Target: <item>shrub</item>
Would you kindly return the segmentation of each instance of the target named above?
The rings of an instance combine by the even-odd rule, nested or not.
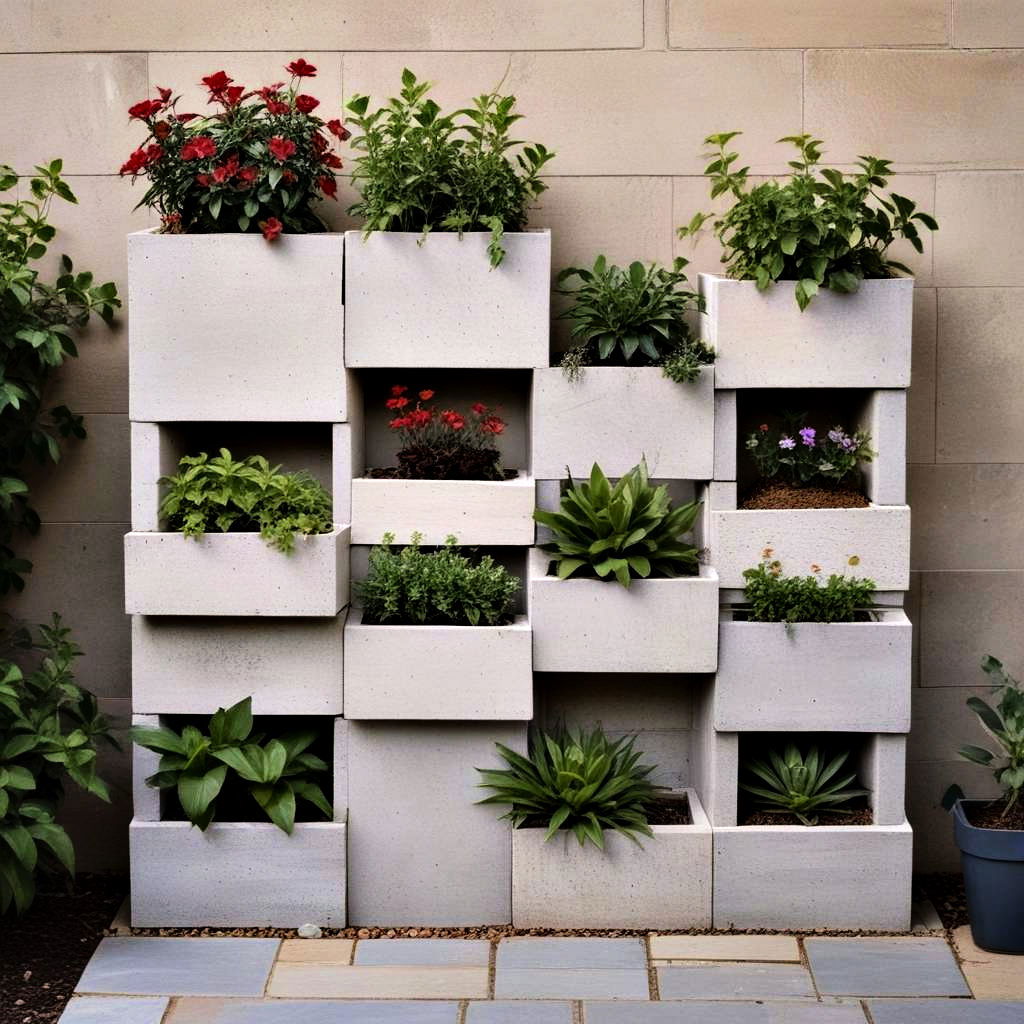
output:
[[[613,830],[638,843],[638,834],[653,836],[646,815],[660,788],[648,781],[656,766],[639,764],[642,753],[634,751],[635,737],[622,737],[612,742],[599,727],[589,734],[561,729],[551,735],[532,728],[527,758],[499,743],[495,744],[509,768],[501,770],[478,770],[483,778],[479,787],[495,791],[482,804],[508,804],[511,809],[500,820],[510,820],[516,829],[536,821],[546,826],[545,842],[560,830],[573,832],[582,847],[588,840],[603,850],[605,830]]]
[[[771,559],[772,550],[767,548],[759,565],[744,571],[746,600],[749,605],[749,621],[794,623],[798,622],[853,623],[863,611],[870,606],[875,588],[874,580],[832,574],[824,584],[820,578],[820,566],[812,565],[813,576],[783,576],[781,562]]]
[[[317,740],[315,731],[294,732],[266,740],[262,734],[252,734],[251,696],[227,709],[221,708],[210,718],[206,733],[188,724],[179,733],[168,727],[134,726],[129,733],[136,744],[160,754],[159,770],[145,780],[148,786],[162,790],[174,789],[187,819],[204,832],[215,819],[217,801],[226,787],[246,789],[276,827],[289,834],[293,833],[298,799],[308,803],[330,820],[334,813],[314,777],[328,771],[328,764],[307,749]]]
[[[714,362],[713,352],[692,334],[685,318],[687,310],[703,310],[702,297],[686,289],[685,260],[676,258],[671,269],[634,262],[625,270],[609,263],[601,254],[591,268],[567,267],[557,276],[559,284],[574,277],[580,280],[576,289],[559,289],[560,293],[574,298],[573,304],[559,316],[573,322],[571,335],[576,344],[563,356],[561,364],[570,380],[580,375],[584,366],[604,362],[614,365],[662,365],[665,375],[678,382],[691,382],[696,379],[702,366]]]
[[[421,232],[424,238],[431,231],[490,231],[488,250],[492,266],[498,266],[506,255],[502,243],[504,232],[524,230],[530,205],[546,188],[539,171],[554,155],[541,144],[523,145],[509,138],[509,129],[522,116],[513,112],[516,98],[493,91],[475,98],[472,107],[445,115],[428,95],[432,83],[418,81],[410,69],[403,69],[401,94],[368,114],[370,97],[356,94],[346,105],[360,133],[351,144],[358,153],[352,178],[362,197],[348,212],[364,219],[366,235],[376,230]],[[513,160],[509,152],[521,145]]]
[[[178,474],[160,479],[167,489],[160,511],[167,519],[169,528],[197,538],[214,528],[222,532],[258,531],[270,546],[285,553],[293,551],[296,534],[309,535],[329,532],[333,529],[331,497],[321,485],[305,472],[281,473],[279,466],[273,468],[263,456],[252,456],[236,462],[227,449],[221,448],[218,456],[210,457],[206,452],[180,459]]]
[[[766,422],[748,436],[746,447],[762,477],[773,478],[783,474],[793,486],[802,486],[819,478],[839,483],[855,472],[861,463],[871,462],[876,454],[870,447],[870,436],[862,430],[849,435],[839,424],[820,436],[816,428],[806,425],[804,415],[788,415],[783,429],[771,428]]]
[[[420,550],[421,534],[413,534],[412,543],[398,551],[392,550],[394,535],[385,534],[380,545],[374,547],[369,554],[369,575],[355,586],[364,604],[363,621],[376,624],[499,625],[511,621],[513,603],[521,581],[489,556],[483,556],[475,563],[459,552],[455,536],[448,536],[445,547],[429,552]]]
[[[724,248],[723,261],[730,276],[742,280],[754,280],[761,291],[777,280],[795,281],[795,298],[802,311],[822,287],[841,293],[856,293],[862,280],[891,278],[910,269],[886,256],[888,248],[898,237],[908,240],[918,253],[924,251],[917,224],[934,231],[939,226],[929,214],[916,211],[916,203],[896,193],[882,194],[891,173],[890,161],[866,155],[857,159],[858,172],[850,174],[827,168],[818,169],[823,141],[806,134],[779,139],[796,147],[800,156],[788,163],[794,171],[787,182],[770,181],[748,188],[748,168],[732,169],[739,155],[726,148],[739,131],[709,135],[704,144],[715,147],[705,171],[712,181],[711,198],[730,192],[736,202],[725,214],[713,220],[714,233]],[[712,215],[700,213],[678,231],[681,237],[696,234]]]
[[[11,660],[0,660],[0,840],[0,914],[12,908],[20,914],[32,904],[35,891],[35,875],[49,853],[72,875],[74,871],[74,851],[70,838],[55,819],[67,779],[102,800],[109,802],[109,790],[97,773],[96,758],[100,742],[118,748],[93,695],[74,682],[74,660],[82,654],[56,613],[49,626],[40,626],[37,640],[25,633],[18,642],[42,652],[38,668],[26,674]]]
[[[536,508],[534,519],[554,531],[555,541],[540,547],[552,554],[560,580],[582,575],[617,582],[628,589],[633,579],[663,576],[694,575],[698,572],[698,549],[682,543],[679,538],[692,528],[701,502],[691,502],[673,509],[666,485],[654,486],[649,482],[646,462],[642,461],[612,486],[595,462],[588,482],[576,483],[570,475],[568,490],[563,494],[559,513]]]
[[[129,109],[130,116],[146,125],[147,136],[120,169],[120,174],[147,178],[149,185],[139,205],[158,210],[166,232],[206,233],[260,231],[271,242],[283,232],[325,231],[325,226],[311,206],[321,198],[336,199],[337,185],[333,173],[343,165],[324,129],[342,141],[350,135],[337,118],[326,123],[312,113],[320,101],[299,91],[305,78],[315,77],[317,68],[300,58],[286,66],[291,79],[248,91],[221,70],[203,78],[210,100],[220,110],[210,115],[177,112],[178,98],[168,88],[158,88],[158,98],[141,100]]]

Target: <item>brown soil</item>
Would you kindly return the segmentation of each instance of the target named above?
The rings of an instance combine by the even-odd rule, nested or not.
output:
[[[966,805],[964,809],[969,822],[976,827],[1000,830],[1024,831],[1024,806],[1018,805],[1004,816],[1005,801],[999,800],[984,806]]]
[[[817,814],[817,825],[842,826],[869,825],[873,823],[873,818],[871,810],[867,808],[854,810],[848,814],[839,814],[832,812],[821,812]],[[740,825],[800,825],[804,824],[793,814],[761,811],[753,811],[740,821]]]
[[[938,873],[918,876],[915,881],[921,894],[931,901],[946,928],[953,929],[969,923],[963,877],[957,873]]]
[[[840,487],[836,488],[806,486],[800,487],[778,481],[773,481],[757,486],[743,501],[740,507],[744,510],[830,508],[861,508],[870,506],[867,498],[856,489]]]
[[[688,825],[693,824],[687,801],[683,799],[674,801],[662,800],[652,805],[647,812],[647,820],[650,825]]]
[[[515,471],[505,470],[500,467],[500,454],[495,448],[481,449],[466,445],[454,445],[444,449],[422,445],[402,449],[397,455],[399,466],[368,470],[368,476],[379,479],[484,480],[501,481],[516,477]]]

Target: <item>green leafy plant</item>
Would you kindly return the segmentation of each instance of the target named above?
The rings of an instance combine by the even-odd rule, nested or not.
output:
[[[411,544],[399,550],[393,550],[394,534],[385,533],[381,544],[372,548],[369,557],[369,572],[366,579],[356,584],[356,589],[364,604],[363,621],[376,624],[412,624],[494,626],[512,621],[513,603],[521,581],[487,554],[475,562],[459,552],[455,536],[449,536],[443,548],[428,552],[420,550],[421,534],[413,533]]]
[[[756,281],[759,291],[780,280],[795,281],[795,298],[802,311],[822,288],[841,293],[856,293],[863,279],[887,279],[910,269],[887,256],[888,247],[899,238],[909,241],[917,252],[924,251],[918,225],[933,231],[939,227],[933,217],[917,210],[914,201],[895,193],[883,193],[892,172],[890,161],[871,156],[858,157],[856,173],[846,174],[835,169],[819,168],[823,141],[806,134],[786,137],[778,141],[796,146],[799,156],[788,164],[794,171],[787,182],[770,181],[748,188],[748,167],[733,169],[739,155],[727,148],[739,131],[709,135],[704,144],[715,148],[704,173],[711,179],[711,198],[730,192],[735,201],[729,211],[713,220],[714,233],[724,248],[723,260],[730,277]],[[679,231],[680,237],[696,235],[713,214],[699,213]]]
[[[679,539],[693,527],[701,502],[692,502],[673,508],[666,485],[653,486],[649,481],[646,461],[642,461],[613,486],[595,462],[588,482],[578,483],[570,475],[568,488],[563,495],[559,513],[536,508],[533,519],[554,531],[554,542],[540,546],[553,556],[559,580],[581,575],[617,582],[628,589],[633,579],[663,576],[695,575],[698,571],[698,550]]]
[[[96,760],[100,742],[118,748],[106,719],[99,711],[95,697],[74,682],[74,661],[82,653],[56,613],[50,624],[38,626],[38,639],[25,632],[18,637],[18,645],[41,652],[37,668],[25,674],[12,660],[0,660],[0,914],[13,908],[19,914],[31,905],[35,892],[35,875],[50,855],[72,875],[75,865],[73,843],[56,819],[57,810],[65,792],[65,779],[109,803],[109,790],[97,773]]]
[[[16,554],[13,546],[19,533],[37,533],[41,520],[30,502],[26,472],[30,458],[40,464],[56,464],[61,459],[61,439],[86,437],[83,418],[64,405],[47,408],[47,397],[54,370],[79,354],[72,333],[85,327],[94,313],[110,325],[120,304],[114,283],[94,285],[92,272],[75,272],[70,258],[62,256],[59,274],[52,283],[43,278],[39,263],[57,233],[49,218],[53,199],[77,204],[75,194],[61,177],[62,161],[56,160],[36,168],[22,199],[0,203],[0,593],[24,589],[24,575],[31,570],[31,563]],[[17,187],[20,178],[9,166],[0,165],[0,194]]]
[[[267,739],[261,734],[254,734],[250,696],[227,709],[221,708],[210,718],[206,733],[189,724],[179,732],[165,726],[134,726],[130,733],[134,743],[160,754],[159,770],[145,780],[148,786],[162,790],[174,789],[187,819],[204,832],[216,817],[217,800],[231,783],[241,783],[273,824],[288,834],[293,833],[298,800],[308,803],[330,820],[334,813],[314,777],[328,771],[328,765],[308,749],[318,737],[312,730],[294,732]]]
[[[746,602],[750,605],[747,613],[750,621],[794,623],[801,622],[847,623],[856,621],[871,605],[876,586],[873,580],[832,574],[823,583],[820,577],[821,569],[816,565],[811,566],[812,574],[805,576],[783,576],[781,562],[772,558],[772,549],[766,549],[762,561],[755,567],[744,570]]]
[[[839,424],[821,436],[814,427],[806,425],[804,414],[787,414],[783,428],[772,428],[765,422],[748,436],[746,447],[761,476],[767,478],[784,475],[793,486],[801,486],[821,478],[837,484],[855,473],[861,464],[871,462],[877,454],[870,447],[871,435],[861,430],[849,435]]]
[[[671,269],[635,261],[625,270],[608,262],[601,254],[591,268],[569,267],[561,271],[557,279],[559,285],[573,277],[580,281],[575,289],[559,288],[560,293],[572,297],[574,302],[560,317],[573,321],[571,335],[575,343],[563,357],[561,364],[570,380],[579,377],[584,366],[602,362],[614,365],[662,365],[665,375],[678,382],[691,382],[698,377],[701,366],[713,363],[714,353],[693,335],[685,319],[687,310],[703,310],[702,297],[686,288],[687,280],[684,270],[688,260],[674,259]]]
[[[296,533],[305,536],[329,532],[333,529],[331,497],[322,486],[306,472],[282,473],[279,466],[272,467],[262,455],[235,460],[227,449],[221,448],[218,456],[211,457],[206,453],[181,458],[179,466],[182,472],[160,480],[167,490],[159,511],[167,520],[168,528],[197,538],[214,528],[220,531],[258,531],[270,546],[285,553],[293,551]]]
[[[826,761],[816,746],[811,746],[805,757],[794,744],[788,744],[782,753],[769,751],[767,761],[757,758],[748,760],[744,768],[761,783],[740,782],[741,788],[754,796],[759,807],[771,813],[790,813],[805,825],[817,824],[817,813],[846,814],[853,812],[841,806],[851,800],[869,795],[867,790],[850,787],[856,779],[855,772],[836,778],[849,756],[849,752],[843,752]]]
[[[536,821],[546,826],[545,842],[561,829],[574,834],[582,847],[588,841],[603,850],[605,830],[613,830],[640,844],[637,835],[653,836],[646,815],[660,788],[648,781],[656,766],[639,764],[642,753],[634,751],[635,737],[624,737],[611,741],[599,727],[588,734],[560,729],[551,734],[532,728],[527,758],[499,743],[495,744],[509,768],[501,770],[477,769],[483,778],[480,787],[494,792],[479,803],[510,805],[510,810],[500,817],[518,828]]]
[[[432,83],[419,81],[411,70],[403,69],[401,94],[371,112],[369,95],[356,95],[346,104],[358,133],[351,144],[358,154],[352,179],[361,197],[348,212],[365,220],[366,235],[376,230],[421,232],[424,238],[431,231],[490,231],[488,250],[492,267],[501,264],[505,254],[502,242],[504,231],[520,231],[526,228],[529,205],[548,187],[539,177],[541,169],[555,155],[540,144],[525,145],[509,137],[511,126],[523,116],[514,112],[515,98],[495,91],[477,97],[471,106],[446,115],[428,95]]]

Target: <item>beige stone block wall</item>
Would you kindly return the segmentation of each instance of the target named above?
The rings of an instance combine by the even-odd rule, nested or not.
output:
[[[125,234],[152,223],[148,211],[131,211],[139,195],[115,174],[139,136],[125,109],[156,84],[173,86],[200,105],[199,76],[222,66],[242,82],[277,77],[280,65],[302,53],[321,68],[310,88],[332,117],[354,90],[391,95],[404,65],[437,82],[438,101],[458,105],[502,80],[521,102],[523,138],[541,140],[559,153],[532,223],[553,228],[554,267],[589,262],[600,250],[616,261],[686,256],[696,271],[719,269],[718,245],[677,241],[673,229],[708,202],[700,142],[711,131],[743,129],[742,154],[757,175],[783,172],[788,154],[774,140],[805,129],[826,139],[827,159],[847,167],[862,152],[891,157],[899,170],[895,186],[937,213],[942,228],[911,261],[918,276],[914,326],[914,369],[909,408],[910,500],[914,508],[913,583],[907,606],[918,630],[908,796],[921,867],[955,866],[949,823],[937,802],[949,781],[983,788],[986,773],[956,761],[955,746],[976,736],[963,700],[984,683],[976,661],[990,651],[1023,673],[1024,421],[1019,397],[1024,376],[1024,137],[1019,116],[1024,84],[1024,6],[1017,0],[873,0],[847,7],[766,0],[443,0],[428,6],[388,0],[199,3],[13,0],[0,9],[1,160],[20,170],[61,155],[82,205],[55,208],[59,251],[125,289]],[[80,675],[123,718],[130,694],[128,623],[122,607],[121,536],[127,528],[127,310],[115,332],[91,328],[52,396],[86,414],[90,438],[69,448],[66,464],[37,490],[44,530],[24,548],[37,565],[24,595],[4,602],[7,610],[35,622],[60,608],[87,652]],[[84,866],[123,863],[128,771],[119,759],[110,767],[123,799],[100,819],[93,804],[71,803],[68,810]],[[689,702],[659,735],[686,766]],[[341,181],[341,202],[323,211],[335,230],[354,226],[343,210],[353,192]]]

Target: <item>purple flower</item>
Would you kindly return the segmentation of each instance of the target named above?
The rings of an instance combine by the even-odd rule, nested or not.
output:
[[[828,439],[834,443],[840,443],[844,440],[845,435],[841,428],[837,427],[828,432]]]
[[[816,430],[812,427],[801,428],[799,432],[802,442],[806,446],[811,447],[815,446]]]
[[[788,450],[795,448],[796,444],[795,440],[790,437],[783,437],[779,442],[779,447]]]
[[[844,436],[841,442],[841,447],[847,451],[855,450],[858,446],[852,437]]]

